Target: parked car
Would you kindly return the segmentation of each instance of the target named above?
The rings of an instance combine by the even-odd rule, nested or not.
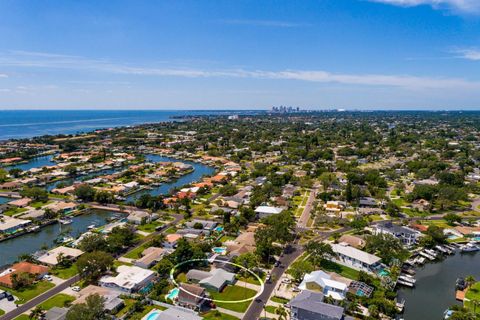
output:
[[[11,302],[12,301],[14,301],[14,298],[12,294],[7,292],[5,298],[6,296],[7,300]]]
[[[73,286],[72,289],[73,291],[78,292],[82,289],[78,286]]]

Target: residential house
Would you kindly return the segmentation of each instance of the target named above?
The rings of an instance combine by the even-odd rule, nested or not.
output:
[[[66,318],[66,316],[69,310],[68,308],[63,308],[57,307],[55,306],[47,311],[44,316],[43,319],[48,320],[65,320]]]
[[[186,275],[187,280],[198,283],[201,287],[219,292],[221,292],[225,286],[233,284],[235,281],[235,274],[227,271],[223,269],[219,268],[220,269],[215,269],[209,272],[204,271],[195,269],[190,269]]]
[[[321,293],[313,292],[308,290],[304,290],[291,300],[289,304],[290,306],[290,320],[349,320],[353,318],[344,315],[344,308],[335,305],[324,303],[324,295]]]
[[[27,220],[10,217],[11,216],[0,215],[0,234],[12,234],[24,228],[30,224],[32,222],[29,220]]]
[[[72,303],[75,304],[85,303],[87,298],[92,295],[97,294],[101,296],[104,300],[104,309],[111,313],[115,313],[119,310],[124,306],[124,301],[120,298],[121,292],[112,289],[93,285],[89,285],[83,289],[78,293],[78,298]]]
[[[8,204],[12,206],[18,207],[19,208],[23,208],[29,205],[32,201],[32,199],[28,198],[23,198],[15,200],[9,202]]]
[[[122,266],[117,267],[117,276],[110,276],[110,275],[102,277],[99,281],[99,285],[103,287],[115,289],[123,292],[132,293],[137,292],[142,289],[148,284],[152,282],[156,276],[154,271],[153,271],[135,266],[120,265]]]
[[[275,214],[278,214],[280,213],[285,209],[280,207],[264,206],[260,206],[255,209],[255,213],[257,214],[259,219]]]
[[[44,264],[50,265],[51,266],[55,266],[59,263],[58,258],[61,256],[65,258],[67,258],[73,261],[77,259],[78,257],[84,253],[84,252],[78,249],[71,248],[63,246],[59,246],[49,251],[37,258],[38,261]]]
[[[345,234],[338,239],[339,244],[340,243],[346,243],[349,245],[358,249],[361,249],[366,245],[366,241],[364,239],[357,236]]]
[[[167,250],[163,249],[164,248],[153,247],[149,247],[142,252],[142,257],[134,262],[134,266],[135,265],[142,268],[147,269],[159,262],[167,253]]]
[[[179,234],[167,234],[165,238],[165,240],[162,245],[163,245],[164,248],[170,249],[174,249],[177,245],[178,240],[180,240],[183,236]]]
[[[304,290],[316,291],[320,292],[324,295],[332,298],[336,300],[344,300],[347,292],[348,287],[345,283],[334,280],[332,278],[330,275],[320,270],[318,270],[305,275],[303,280],[299,286],[299,289]]]
[[[203,318],[199,316],[193,311],[178,307],[172,306],[167,309],[162,311],[157,309],[154,309],[145,315],[142,320],[175,320],[202,320]]]
[[[345,243],[341,243],[337,244],[333,244],[332,248],[336,256],[334,260],[339,263],[355,269],[371,273],[373,273],[380,268],[380,264],[381,258],[355,248]]]
[[[206,293],[205,289],[197,285],[184,283],[179,286],[180,291],[177,297],[177,304],[183,307],[194,310],[202,310],[203,306],[206,301]]]
[[[421,235],[421,233],[411,228],[398,225],[391,223],[393,222],[387,221],[389,222],[381,222],[374,226],[373,231],[374,229],[374,234],[389,234],[393,236],[399,240],[404,245],[409,247],[417,243],[418,239]]]
[[[0,273],[0,285],[11,288],[13,284],[12,281],[12,276],[16,274],[27,273],[33,275],[37,280],[42,278],[44,275],[48,274],[49,268],[41,265],[34,264],[29,262],[24,261],[14,264]]]

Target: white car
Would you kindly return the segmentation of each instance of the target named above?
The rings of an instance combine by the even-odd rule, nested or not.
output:
[[[291,280],[287,278],[283,278],[281,282],[285,284],[290,284],[292,281]]]
[[[78,292],[82,289],[78,286],[74,286],[73,288],[72,286],[72,290],[76,292]]]
[[[44,280],[51,281],[53,280],[52,276],[48,275],[45,275],[43,278]]]

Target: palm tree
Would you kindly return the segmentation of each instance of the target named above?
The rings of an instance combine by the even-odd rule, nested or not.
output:
[[[39,306],[37,306],[31,311],[29,315],[29,319],[36,319],[34,320],[40,319],[42,318],[44,310]]]
[[[288,315],[288,313],[286,309],[282,306],[280,306],[275,309],[275,315],[276,313],[279,317],[278,320],[286,320]]]
[[[474,276],[472,275],[470,275],[465,278],[465,282],[467,283],[467,287],[470,288],[474,283],[475,285],[476,280]]]

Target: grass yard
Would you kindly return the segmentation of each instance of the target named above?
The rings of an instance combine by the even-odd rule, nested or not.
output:
[[[276,307],[274,306],[268,305],[270,306],[266,306],[265,308],[266,312],[273,314],[275,314]]]
[[[54,202],[50,200],[46,202],[38,201],[30,203],[29,206],[34,208],[37,209],[41,208],[41,207],[51,203]]]
[[[51,270],[51,274],[52,274],[62,279],[69,279],[79,273],[75,264],[71,264],[73,265],[68,268],[55,268]]]
[[[241,300],[253,297],[257,292],[251,289],[238,286],[228,286],[220,293],[212,291],[210,292],[211,298],[217,300],[234,301]],[[248,308],[251,302],[250,300],[246,302],[238,303],[220,303],[216,302],[216,305],[219,307],[238,312],[245,312]]]
[[[252,275],[251,275],[247,277],[239,277],[238,280],[244,282],[249,283],[251,284],[260,286],[261,285],[258,279],[256,278]],[[263,275],[259,277],[263,280],[265,279],[265,275]]]
[[[124,314],[125,315],[135,302],[135,300],[133,299],[124,299],[124,305],[126,305],[115,314],[115,315],[117,318],[121,318]]]
[[[141,253],[147,248],[150,247],[150,242],[146,242],[140,246],[130,251],[123,256],[126,258],[133,259],[137,259],[141,257]]]
[[[342,276],[353,280],[357,280],[359,275],[359,271],[339,264],[331,261],[325,260],[321,263],[321,268],[326,271],[332,272],[336,272],[338,274]]]
[[[151,233],[155,232],[157,227],[159,227],[163,225],[163,223],[158,221],[152,221],[151,223],[147,223],[142,225],[137,226],[137,229],[144,232]]]
[[[1,291],[2,290],[11,292],[14,296],[18,297],[18,304],[22,304],[30,300],[52,288],[55,286],[53,283],[46,281],[40,281],[29,287],[19,290],[14,290],[0,286]]]
[[[275,296],[270,299],[270,300],[274,302],[284,304],[289,302],[289,300],[287,299]]]
[[[5,312],[5,311],[1,309],[0,310],[0,316],[6,313]]]
[[[60,308],[69,306],[76,298],[72,296],[65,294],[60,293],[52,297],[41,304],[40,305],[41,308],[45,310],[49,310],[54,307],[58,307]]]
[[[238,318],[231,315],[226,314],[222,313],[217,310],[213,310],[201,315],[202,316],[204,320],[239,320]]]
[[[15,318],[13,319],[15,320],[32,320],[29,318],[30,317],[24,314],[23,314]]]
[[[473,284],[467,291],[465,296],[464,305],[467,308],[472,311],[474,311],[478,314],[480,314],[480,282],[476,282],[478,283]],[[475,304],[476,301],[476,306]]]
[[[128,317],[129,320],[140,320],[148,313],[152,310],[155,309],[160,309],[159,307],[151,305],[146,305],[141,312],[137,312]]]
[[[29,210],[25,208],[10,208],[2,213],[2,214],[7,216],[11,216],[22,213],[22,212],[26,212]]]

